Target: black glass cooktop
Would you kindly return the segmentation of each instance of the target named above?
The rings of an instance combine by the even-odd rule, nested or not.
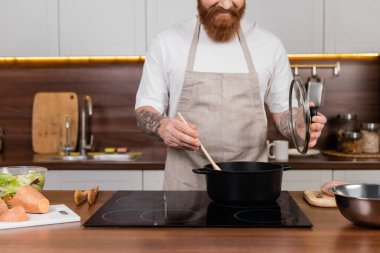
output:
[[[289,194],[288,192],[283,191],[277,201],[272,203],[250,206],[229,206],[216,204],[209,199],[207,192],[199,191],[118,191],[91,217],[84,224],[85,227],[312,227],[311,223]]]

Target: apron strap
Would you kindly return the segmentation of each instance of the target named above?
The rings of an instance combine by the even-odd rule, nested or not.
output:
[[[243,34],[241,27],[239,30],[238,36],[239,34],[239,40],[242,47],[243,53],[248,67],[249,73],[255,73],[255,70],[253,62],[252,57],[249,50],[244,33]]]
[[[191,43],[191,47],[189,53],[186,71],[192,71],[194,67],[195,59],[196,52],[199,39],[200,29],[200,21],[198,16],[194,32],[193,38]],[[243,33],[240,28],[238,34],[239,39],[248,68],[250,74],[255,72],[255,70],[252,58],[246,41],[244,33]]]
[[[190,50],[189,53],[188,60],[187,64],[186,71],[192,71],[194,67],[195,57],[196,52],[199,38],[200,30],[200,22],[198,16],[193,37]]]

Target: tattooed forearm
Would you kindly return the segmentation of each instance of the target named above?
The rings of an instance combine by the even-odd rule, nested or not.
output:
[[[288,139],[292,139],[291,129],[290,122],[289,112],[286,112],[282,114],[278,122],[276,122],[278,130],[280,131],[280,133]]]
[[[164,118],[163,116],[157,113],[146,110],[141,110],[136,112],[137,124],[140,129],[151,137],[155,138],[159,140],[162,140],[161,136],[160,136],[158,131],[161,125],[160,121]]]

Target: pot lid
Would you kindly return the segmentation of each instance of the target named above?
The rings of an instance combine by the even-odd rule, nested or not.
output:
[[[306,154],[307,153],[310,136],[309,130],[311,119],[310,112],[309,103],[306,90],[302,80],[298,75],[293,80],[290,87],[289,96],[289,123],[290,123],[293,142],[298,152],[302,154]]]

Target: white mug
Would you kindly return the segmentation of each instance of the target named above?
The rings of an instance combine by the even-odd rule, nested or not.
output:
[[[275,159],[281,161],[287,161],[288,159],[288,152],[289,142],[286,140],[278,140],[271,142],[268,146],[268,157],[272,159]],[[273,154],[271,153],[271,149],[273,146]]]

